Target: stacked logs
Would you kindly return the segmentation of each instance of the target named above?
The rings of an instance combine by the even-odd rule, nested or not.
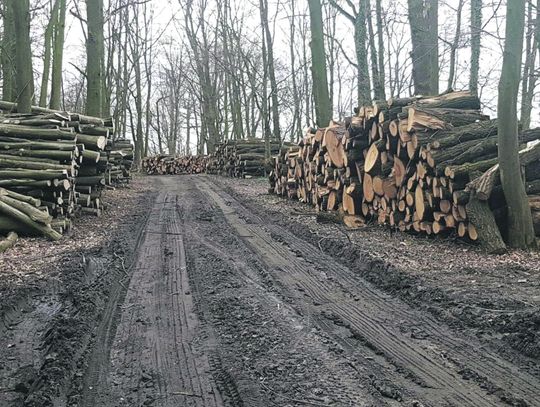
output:
[[[108,155],[107,182],[110,185],[125,185],[129,183],[131,179],[131,170],[133,165],[134,155],[134,146],[130,140],[124,139],[116,139],[107,148]]]
[[[102,210],[101,193],[107,184],[115,185],[117,178],[113,176],[116,162],[108,160],[115,150],[111,140],[113,129],[112,121],[81,115],[35,107],[31,114],[16,114],[16,104],[8,102],[0,102],[0,152],[0,186],[17,196],[20,201],[23,196],[28,200],[23,206],[39,204],[40,211],[45,211],[52,220],[46,219],[45,226],[49,225],[55,232],[62,233],[70,228],[72,215],[82,212],[100,215]],[[24,212],[25,218],[19,213],[12,211],[4,205],[0,211],[3,219],[0,223],[0,233],[4,234],[14,231],[24,234],[33,234],[36,230],[35,220],[28,213]],[[56,235],[47,232],[40,226],[43,234],[53,239]],[[130,161],[126,160],[123,164],[129,173]],[[124,143],[122,149],[133,150]],[[31,222],[35,223],[33,228],[29,226]],[[21,207],[14,207],[20,211]]]
[[[147,157],[143,159],[142,166],[143,170],[149,175],[167,175],[190,174],[199,174],[204,172],[205,170],[208,159],[206,156],[186,156],[164,155],[156,155],[158,156]]]
[[[17,233],[40,235],[46,236],[53,240],[58,240],[61,238],[62,227],[55,223],[46,206],[42,206],[41,200],[0,188],[0,226],[0,230],[6,230],[10,231],[6,240],[2,245],[5,249],[17,239]]]
[[[231,177],[246,178],[257,176],[264,176],[271,170],[268,165],[268,161],[265,157],[266,148],[265,141],[261,139],[248,139],[246,140],[229,140],[216,146],[216,151],[209,161],[207,168],[207,173],[222,175]],[[269,145],[270,155],[276,155],[280,150],[281,146],[279,142],[272,141]]]
[[[478,226],[482,225],[484,232],[494,214],[498,225],[502,227],[505,216],[500,214],[500,209],[506,207],[498,175],[488,176],[489,192],[477,205],[477,193],[473,182],[486,172],[496,173],[497,155],[497,122],[480,113],[480,100],[467,92],[455,92],[435,97],[419,97],[388,100],[358,109],[357,114],[344,124],[332,123],[328,128],[309,131],[299,146],[275,157],[274,169],[270,177],[271,190],[278,194],[293,197],[312,204],[322,211],[337,211],[343,215],[355,216],[360,224],[364,220],[372,220],[379,224],[389,225],[403,231],[431,234],[455,232],[458,236],[474,240],[479,240]],[[524,144],[519,158],[525,170],[529,194],[540,193],[537,182],[540,178],[540,144],[525,149],[525,143],[540,138],[539,129],[520,133],[520,141]]]

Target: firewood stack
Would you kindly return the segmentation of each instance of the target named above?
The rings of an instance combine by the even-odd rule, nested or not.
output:
[[[35,209],[28,213],[21,209],[28,209],[28,205],[36,206],[48,215],[41,224],[50,227],[60,234],[67,231],[71,224],[71,217],[80,211],[100,215],[102,206],[101,192],[110,176],[109,155],[107,151],[113,131],[112,121],[98,118],[35,107],[31,114],[16,114],[16,104],[8,102],[0,102],[0,181],[0,185],[11,194],[16,194],[17,200],[29,199],[22,207],[11,200],[16,211],[10,210],[5,204],[0,211],[3,220],[0,224],[0,234],[5,234],[11,231],[27,234],[38,229],[29,227],[30,220],[35,223]],[[43,234],[52,238],[59,237],[41,228]]]
[[[204,173],[208,159],[206,156],[182,156],[158,155],[157,156],[147,157],[143,159],[142,166],[147,175],[167,175],[190,174],[195,174]]]
[[[108,160],[107,183],[110,185],[123,185],[128,184],[131,179],[131,173],[134,157],[134,146],[130,140],[124,139],[116,139],[107,147],[108,155]]]
[[[271,170],[268,167],[268,162],[265,158],[265,142],[261,139],[251,139],[247,140],[228,140],[217,145],[215,154],[211,158],[207,166],[207,173],[229,176],[230,177],[247,178],[255,176],[264,176]],[[277,154],[280,149],[280,144],[274,141],[270,142],[270,149],[271,155]]]
[[[486,212],[471,203],[478,198],[489,206],[499,225],[503,230],[505,201],[496,168],[497,160],[497,122],[480,113],[480,99],[467,92],[454,92],[435,97],[419,97],[389,100],[358,109],[357,115],[343,124],[332,123],[328,128],[309,131],[299,146],[280,153],[274,160],[274,169],[270,176],[271,189],[278,194],[296,198],[312,204],[322,211],[337,211],[343,216],[356,216],[359,223],[366,220],[416,233],[437,234],[455,232],[458,236],[473,240],[479,239],[478,225],[484,225]],[[520,139],[523,149],[520,153],[520,160],[525,169],[528,194],[539,194],[540,166],[540,143],[526,149],[526,143],[540,138],[540,129],[521,132]],[[474,182],[485,172],[489,193],[470,195],[478,189]]]

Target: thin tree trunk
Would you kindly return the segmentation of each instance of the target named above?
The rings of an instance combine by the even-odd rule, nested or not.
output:
[[[103,78],[103,73],[102,71],[103,63],[102,59],[104,54],[104,33],[103,29],[104,25],[103,16],[103,0],[86,0],[87,10],[88,40],[87,38],[87,66],[86,70],[87,76],[87,92],[86,111],[88,115],[102,117],[102,94],[103,88],[102,84]]]
[[[311,41],[312,61],[312,68],[313,84],[317,122],[318,126],[323,127],[328,125],[332,118],[332,108],[329,97],[327,76],[325,54],[323,30],[322,13],[320,0],[308,0],[310,15],[310,22],[312,37]]]
[[[461,25],[462,11],[464,3],[464,0],[459,0],[457,11],[456,26],[455,36],[453,41],[451,45],[450,60],[449,75],[447,85],[447,91],[452,91],[455,79],[455,74],[456,56],[461,34]]]
[[[501,181],[508,206],[508,243],[511,247],[522,248],[529,248],[535,246],[536,242],[531,213],[524,185],[522,181],[518,153],[518,135],[517,102],[522,56],[525,7],[525,0],[512,0],[507,3],[506,26],[506,36],[502,72],[499,85],[498,106],[498,128],[499,146],[498,151],[501,177]]]
[[[51,57],[53,46],[53,39],[54,29],[58,19],[58,14],[59,0],[55,0],[44,35],[44,52],[43,71],[41,85],[39,104],[40,107],[47,107],[50,74],[51,68]]]
[[[471,53],[470,74],[469,89],[473,94],[478,95],[479,65],[481,49],[482,16],[482,0],[471,0],[471,20],[470,24],[471,34]]]
[[[383,35],[384,31],[381,0],[375,0],[376,4],[376,23],[377,27],[378,49],[378,65],[379,77],[381,82],[382,94],[382,99],[386,99],[385,84],[385,69],[384,56],[385,52],[384,43],[384,39]]]
[[[30,23],[29,0],[10,0],[12,5],[15,24],[16,52],[16,67],[17,89],[16,101],[18,102],[18,113],[31,113],[34,93],[32,58],[30,34]]]
[[[366,0],[366,12],[368,31],[369,34],[368,39],[370,49],[372,73],[373,79],[373,84],[374,96],[375,100],[384,100],[386,99],[384,87],[384,79],[381,75],[379,71],[379,59],[377,49],[375,45],[375,35],[372,22],[371,13],[371,5],[370,0]]]
[[[2,93],[3,100],[14,102],[16,94],[16,75],[15,77],[16,51],[15,24],[12,3],[11,5],[12,0],[6,0],[2,2],[3,6],[3,26],[2,49],[1,55],[2,67],[3,92]]]
[[[534,91],[536,86],[537,75],[535,71],[536,67],[536,60],[538,48],[538,40],[540,36],[540,23],[538,19],[540,16],[540,10],[536,9],[536,14],[533,18],[533,7],[532,0],[528,2],[527,21],[526,49],[525,52],[526,58],[523,70],[521,105],[521,116],[520,120],[523,130],[530,129],[531,119],[531,114],[533,106]],[[540,5],[540,0],[538,0],[536,5]]]
[[[58,0],[59,2],[58,19],[55,26],[54,31],[53,59],[51,81],[50,109],[60,110],[61,108],[62,81],[63,59],[65,36],[66,1],[67,0]]]

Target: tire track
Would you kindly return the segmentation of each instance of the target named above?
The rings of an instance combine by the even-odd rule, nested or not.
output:
[[[342,321],[357,335],[399,369],[407,380],[422,383],[426,389],[427,399],[435,405],[464,406],[491,406],[503,404],[539,406],[540,385],[535,377],[521,371],[485,348],[476,339],[455,337],[446,327],[440,325],[431,317],[413,310],[407,305],[380,292],[354,276],[354,272],[340,265],[330,257],[321,253],[317,248],[296,238],[284,228],[267,224],[261,219],[256,219],[237,201],[206,178],[201,178],[196,186],[220,208],[228,222],[253,251],[257,252],[269,268],[281,271],[272,275],[285,287],[300,288],[300,294],[295,293],[296,298],[304,307],[309,308],[308,302],[319,304],[318,308]],[[425,335],[420,339],[404,334],[402,328],[407,328],[420,326]],[[308,262],[297,254],[310,253],[312,258]],[[250,218],[248,223],[243,218]]]
[[[107,363],[101,362],[97,382],[89,386],[94,396],[85,398],[84,406],[107,405],[123,406],[146,405],[169,407],[177,406],[218,407],[226,405],[222,399],[212,375],[212,369],[203,349],[198,347],[201,335],[188,280],[182,223],[179,216],[182,197],[176,188],[165,188],[159,195],[153,207],[138,250],[138,254],[132,270],[132,275],[110,351],[110,357]]]

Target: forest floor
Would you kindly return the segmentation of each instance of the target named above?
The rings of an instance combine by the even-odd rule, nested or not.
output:
[[[517,252],[502,256],[486,256],[473,247],[448,239],[430,239],[395,233],[374,226],[351,232],[339,225],[317,224],[315,212],[304,205],[266,194],[266,180],[234,180],[208,176],[137,177],[130,188],[107,192],[108,202],[115,202],[102,218],[79,219],[71,236],[55,244],[38,239],[24,240],[0,258],[0,406],[261,406],[540,406],[540,254]]]

